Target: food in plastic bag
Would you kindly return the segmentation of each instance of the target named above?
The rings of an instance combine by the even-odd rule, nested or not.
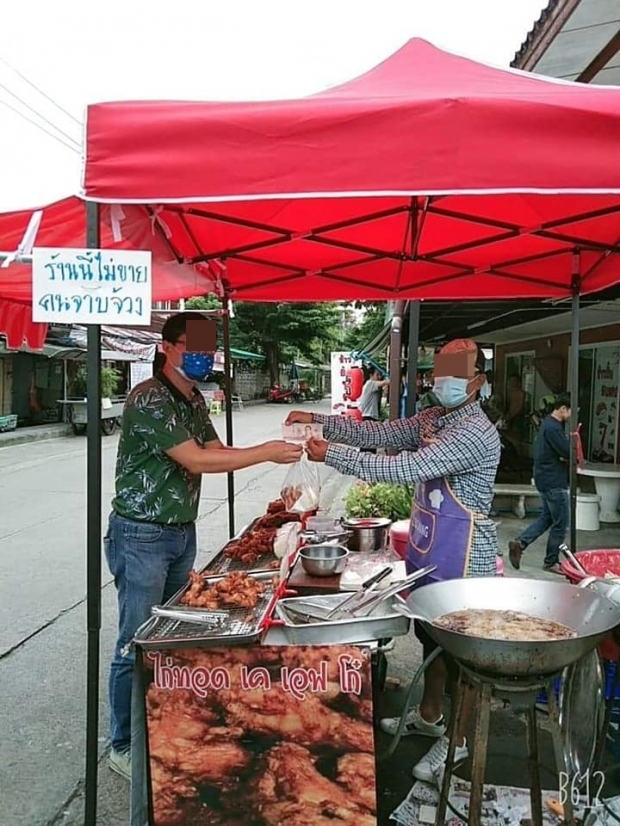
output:
[[[284,502],[287,511],[301,514],[316,509],[319,503],[320,491],[320,478],[318,466],[303,458],[298,462],[292,465],[286,477],[280,493],[281,497]]]

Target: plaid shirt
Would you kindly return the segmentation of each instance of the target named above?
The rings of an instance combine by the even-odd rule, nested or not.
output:
[[[468,576],[493,576],[496,572],[497,533],[495,524],[489,517],[493,499],[493,488],[500,457],[500,440],[496,429],[476,402],[447,413],[441,407],[430,408],[413,417],[387,423],[360,422],[345,417],[314,414],[313,420],[322,425],[325,439],[341,444],[330,444],[325,460],[327,464],[343,473],[370,482],[383,482],[409,485],[438,478],[445,478],[458,500],[474,514],[474,528]],[[379,456],[350,449],[342,444],[354,447],[398,449],[400,453],[395,456]],[[422,440],[434,440],[426,445]]]

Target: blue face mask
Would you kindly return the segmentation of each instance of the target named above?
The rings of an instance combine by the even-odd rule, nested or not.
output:
[[[465,403],[471,394],[468,394],[467,389],[471,379],[459,378],[447,376],[435,378],[433,389],[433,393],[436,397],[441,405],[446,408],[455,408]]]
[[[180,374],[189,380],[194,381],[203,381],[212,373],[214,362],[214,355],[209,353],[194,353],[184,352],[182,358],[182,364],[177,369]]]

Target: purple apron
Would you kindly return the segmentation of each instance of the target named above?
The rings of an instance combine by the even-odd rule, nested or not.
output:
[[[467,573],[474,529],[474,514],[458,500],[445,479],[436,479],[417,483],[412,509],[406,557],[407,572],[411,573],[429,565],[437,565],[437,570],[417,583],[417,587],[434,582],[465,577]]]

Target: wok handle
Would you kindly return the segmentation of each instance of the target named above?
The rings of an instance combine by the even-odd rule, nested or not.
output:
[[[400,614],[410,619],[417,620],[429,623],[433,622],[428,616],[424,616],[411,610],[405,601],[398,595],[393,598],[392,607],[395,612]]]

